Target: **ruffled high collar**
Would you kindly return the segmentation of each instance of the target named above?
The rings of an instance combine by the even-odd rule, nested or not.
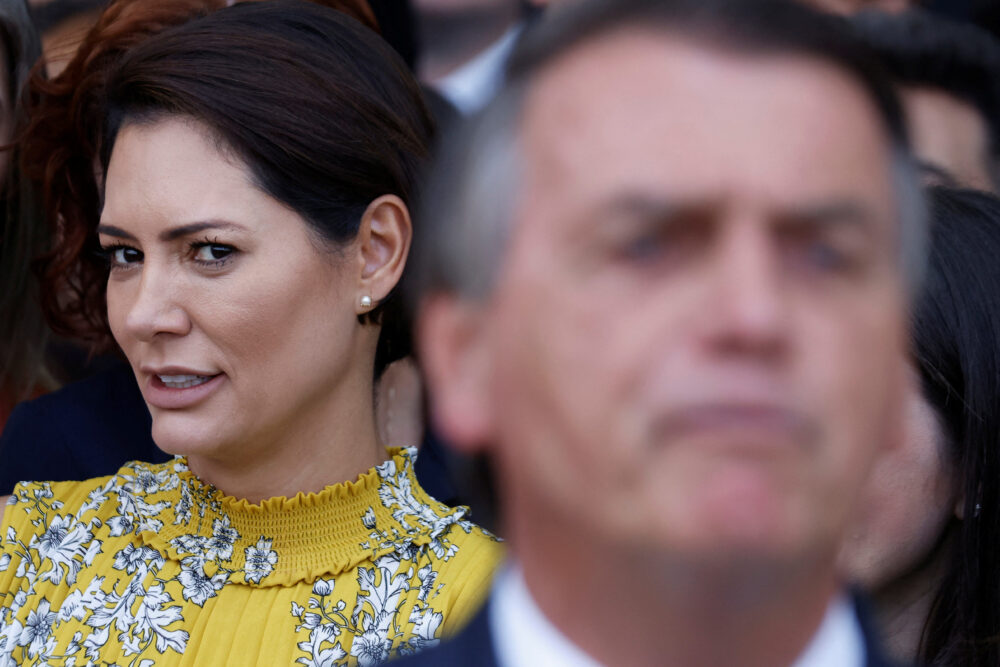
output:
[[[158,468],[135,468],[136,475],[131,483],[140,534],[145,544],[176,560],[195,559],[209,577],[221,572],[252,586],[289,585],[343,572],[366,560],[397,551],[404,555],[427,543],[435,550],[438,537],[453,523],[466,527],[465,508],[451,508],[428,496],[418,484],[413,471],[415,449],[393,449],[389,460],[359,476],[357,480],[328,486],[319,493],[299,494],[292,498],[275,497],[256,504],[224,494],[191,474],[183,457]]]

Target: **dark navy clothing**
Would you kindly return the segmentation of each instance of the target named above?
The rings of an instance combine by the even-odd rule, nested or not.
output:
[[[395,667],[498,667],[493,637],[490,628],[489,599],[480,611],[472,620],[467,627],[454,637],[427,651],[390,663]],[[863,599],[854,595],[855,610],[864,636],[865,660],[866,667],[904,667],[887,659],[881,647],[881,643],[875,632],[867,609]]]
[[[151,438],[151,419],[130,367],[122,362],[109,369],[44,396],[18,405],[9,418],[0,437],[0,495],[9,494],[17,482],[28,480],[60,481],[81,480],[113,474],[127,461],[163,462],[170,457],[156,447]]]
[[[395,661],[389,661],[393,667],[498,667],[489,620],[489,599],[482,609],[459,634],[450,639],[443,640],[441,644],[424,652]]]

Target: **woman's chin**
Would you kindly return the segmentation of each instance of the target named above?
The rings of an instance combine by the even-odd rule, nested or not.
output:
[[[211,456],[225,450],[224,443],[230,440],[217,428],[186,416],[175,415],[154,416],[152,428],[152,438],[157,447],[164,452],[171,455],[194,456]]]

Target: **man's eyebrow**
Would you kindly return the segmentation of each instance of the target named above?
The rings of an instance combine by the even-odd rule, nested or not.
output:
[[[788,225],[799,226],[824,227],[855,226],[865,228],[873,224],[875,217],[869,209],[855,202],[847,201],[837,201],[815,205],[808,205],[795,208],[784,212],[780,217],[780,222]]]
[[[657,196],[640,193],[624,193],[610,199],[597,207],[596,213],[600,217],[611,215],[621,215],[646,220],[656,220],[665,221],[679,217],[698,216],[707,216],[719,207],[710,199],[701,199],[691,200]]]

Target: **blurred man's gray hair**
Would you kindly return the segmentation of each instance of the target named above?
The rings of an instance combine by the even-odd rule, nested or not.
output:
[[[813,22],[824,29],[805,34],[766,22],[768,0],[747,0],[741,3],[711,0],[592,0],[557,8],[530,31],[512,59],[506,86],[485,110],[458,123],[443,141],[425,189],[412,258],[411,304],[415,308],[420,297],[435,292],[447,292],[474,299],[487,296],[500,268],[519,195],[521,170],[520,125],[526,100],[539,73],[564,54],[601,35],[629,28],[681,34],[718,50],[795,56],[822,60],[846,73],[866,94],[876,108],[890,140],[897,215],[900,223],[898,238],[900,265],[912,293],[919,287],[926,260],[927,216],[918,172],[912,158],[900,106],[891,84],[866,46],[854,38],[839,18],[829,17]]]

